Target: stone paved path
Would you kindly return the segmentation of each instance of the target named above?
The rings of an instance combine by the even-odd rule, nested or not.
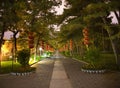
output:
[[[36,73],[31,74],[28,76],[16,76],[8,75],[0,76],[0,88],[49,88],[51,78],[54,65],[54,60],[52,59],[46,59],[39,62],[40,63],[35,64],[37,68]]]
[[[56,59],[55,62],[52,76],[50,84],[50,88],[72,88],[72,86],[68,77],[63,66],[62,62],[58,59]]]
[[[72,88],[120,88],[120,72],[109,72],[102,74],[90,74],[82,72],[80,68],[84,64],[80,62],[73,59],[67,58],[60,58],[59,60],[61,64],[63,64],[64,65],[59,65],[59,71],[64,69],[64,71],[63,73],[67,75],[66,78],[69,78],[69,82],[71,83]],[[58,57],[56,60],[52,59],[45,59],[34,65],[38,68],[37,69],[36,73],[34,73],[28,76],[16,76],[8,75],[0,76],[0,88],[58,88],[56,87],[50,87],[51,79],[52,79],[52,75],[56,73],[53,72],[55,71],[58,70],[57,68],[54,68],[54,62],[58,59]],[[61,79],[60,73],[58,77],[57,75],[56,77]],[[54,83],[56,82],[57,84],[57,81],[54,81]],[[53,67],[54,69],[54,71],[53,71]],[[55,75],[54,76],[55,78]]]
[[[90,74],[82,72],[80,69],[82,65],[82,63],[72,59],[67,58],[66,60],[65,58],[60,60],[62,61],[65,68],[66,72],[68,75],[72,84],[73,88],[120,88],[120,72],[110,72],[102,74]]]

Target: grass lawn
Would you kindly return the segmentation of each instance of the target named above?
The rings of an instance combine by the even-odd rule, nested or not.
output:
[[[114,54],[101,54],[101,61],[104,65],[105,63],[106,68],[110,69],[115,70],[117,69],[116,60]]]
[[[1,63],[0,74],[3,74],[12,72],[13,70],[17,70],[21,69],[21,65],[17,62],[7,61],[2,61]],[[34,60],[34,56],[32,56],[29,62],[29,65],[31,65],[41,60],[41,57],[39,56],[36,57],[36,60]],[[30,69],[32,68],[28,68],[28,70]]]
[[[101,54],[101,56],[99,62],[96,63],[102,63],[100,64],[105,65],[105,68],[111,70],[117,70],[116,60],[115,59],[114,54],[104,53],[105,54]],[[74,58],[82,61],[89,62],[87,60],[83,58],[79,55],[74,55]],[[97,59],[97,58],[96,57],[96,59]]]
[[[2,61],[1,63],[0,74],[3,74],[12,72],[14,70],[22,68],[21,67],[21,66],[18,62],[6,61]],[[32,65],[30,64],[34,64],[34,61],[31,61],[29,64]]]
[[[12,71],[14,69],[16,69],[20,67],[21,65],[19,63],[15,62],[12,63],[12,61],[2,61],[1,64],[0,74],[8,73]]]

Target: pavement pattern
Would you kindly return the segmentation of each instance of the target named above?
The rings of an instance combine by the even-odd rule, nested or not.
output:
[[[10,74],[4,75],[0,75],[0,88],[61,88],[57,83],[57,81],[54,81],[54,85],[55,83],[57,87],[50,87],[53,77],[54,71],[58,70],[57,68],[56,70],[54,63],[55,65],[56,61],[60,61],[58,62],[62,64],[63,65],[59,65],[59,70],[60,71],[60,68],[65,70],[63,70],[72,88],[120,88],[120,72],[107,72],[103,74],[93,74],[85,73],[81,71],[81,67],[83,64],[83,63],[73,59],[69,58],[58,58],[54,59],[44,59],[33,66],[37,67],[36,72],[31,74],[27,76],[14,76]],[[56,76],[58,78],[62,79],[59,76],[62,74],[59,72],[58,77]],[[64,85],[66,85],[65,83]]]
[[[72,84],[73,88],[120,88],[120,72],[107,72],[103,74],[93,74],[85,73],[81,71],[81,67],[83,64],[83,63],[73,59],[67,58],[66,60],[65,58],[60,60],[62,61],[65,68],[66,72],[67,73]]]
[[[36,72],[29,75],[23,76],[15,76],[10,74],[6,75],[4,75],[0,76],[0,88],[49,88],[51,78],[53,70],[54,64],[54,59],[45,59],[41,61],[34,65],[36,68],[37,66]]]
[[[50,84],[50,88],[72,88],[72,86],[68,77],[63,66],[62,62],[58,59],[56,59],[55,62],[52,76]]]

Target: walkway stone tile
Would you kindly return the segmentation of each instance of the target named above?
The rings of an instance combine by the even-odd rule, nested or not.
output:
[[[67,73],[72,84],[73,88],[120,88],[120,72],[107,72],[103,74],[91,74],[85,73],[81,71],[81,68],[83,64],[82,62],[79,62],[73,59],[68,58],[64,59],[66,58],[59,59],[62,61],[62,62],[66,72]]]
[[[55,62],[52,76],[50,84],[50,88],[72,88],[72,86],[69,79],[68,78],[63,66],[61,62],[57,59]]]
[[[83,63],[70,58],[63,58],[59,59],[55,59],[57,60],[51,59],[45,59],[34,65],[36,67],[37,67],[36,73],[30,74],[32,75],[24,76],[13,76],[9,74],[9,75],[0,76],[0,88],[120,88],[120,72],[109,72],[102,74],[91,74],[85,73],[81,71],[81,66],[82,68]]]
[[[72,88],[70,83],[68,79],[52,79],[51,82],[50,88]]]
[[[51,78],[53,70],[54,64],[54,60],[52,59],[45,59],[36,64],[35,65],[37,68],[36,73],[31,74],[27,76],[11,76],[13,75],[0,76],[0,88],[49,88]]]
[[[52,77],[52,79],[67,79],[68,78],[65,72],[66,71],[54,71]]]

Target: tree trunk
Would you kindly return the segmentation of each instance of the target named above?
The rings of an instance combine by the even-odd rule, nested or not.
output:
[[[120,66],[120,62],[119,55],[117,49],[117,44],[116,46],[117,42],[116,44],[116,39],[112,40],[114,39],[111,39],[111,35],[112,36],[109,30],[111,29],[106,28],[108,29],[106,29],[109,36],[112,47],[116,61],[116,63],[119,67]]]
[[[3,40],[5,29],[5,23],[3,26],[3,29],[1,33],[0,42],[0,69],[1,71],[1,67],[2,55],[2,51],[1,47],[2,49]]]
[[[74,46],[75,50],[74,48],[75,52],[74,50],[76,56],[77,53],[78,55],[79,50],[78,46],[77,41],[74,41]]]
[[[14,46],[13,51],[13,58],[16,63],[16,58],[17,46],[17,40],[16,36],[18,33],[18,31],[13,31],[14,34],[13,35],[14,42],[13,40],[14,44],[13,48]]]
[[[71,43],[72,40],[68,41],[68,48],[70,56],[72,56],[72,43],[71,45],[72,41]]]
[[[36,60],[37,55],[38,51],[38,47],[40,39],[40,33],[36,42],[35,52],[34,56],[34,60]]]
[[[105,28],[108,34],[111,44],[114,54],[116,62],[117,65],[120,66],[120,61],[119,56],[117,51],[117,47],[114,41],[115,41],[115,38],[113,42],[113,39],[111,37],[112,35],[110,31],[112,29],[108,26],[110,25],[107,25],[107,22],[103,16],[102,18],[105,25]],[[113,29],[112,31],[114,31]]]

